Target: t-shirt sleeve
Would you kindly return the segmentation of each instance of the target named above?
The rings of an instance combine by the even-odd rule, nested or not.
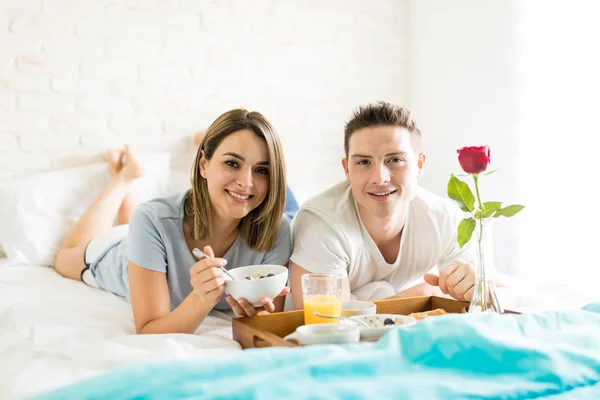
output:
[[[273,250],[265,254],[263,260],[263,264],[285,265],[289,262],[292,249],[292,239],[289,219],[284,215],[281,220],[275,243]]]
[[[151,208],[143,204],[136,208],[131,218],[129,228],[127,240],[127,256],[130,261],[141,267],[154,271],[167,273],[167,256],[163,236],[163,231],[155,212]]]
[[[446,267],[455,259],[461,259],[468,262],[473,262],[474,258],[474,248],[472,245],[473,239],[461,248],[458,243],[458,227],[463,218],[467,217],[458,207],[453,204],[447,208],[448,209],[444,223],[444,235],[441,237],[445,238],[446,248],[442,258],[437,265],[439,271],[443,270]]]
[[[291,259],[294,263],[306,270],[313,273],[328,273],[337,274],[348,277],[348,267],[350,258],[347,253],[346,247],[343,240],[329,224],[317,215],[307,210],[301,210],[295,217],[293,233],[294,250]]]

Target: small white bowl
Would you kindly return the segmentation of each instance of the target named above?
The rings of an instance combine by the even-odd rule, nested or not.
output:
[[[288,269],[280,265],[269,265],[256,265],[234,268],[228,271],[236,280],[231,280],[225,273],[223,276],[225,280],[225,292],[233,297],[236,301],[242,298],[244,298],[255,307],[262,306],[261,299],[265,296],[273,299],[282,291],[286,284],[288,279]],[[247,277],[252,278],[256,276],[264,276],[262,278],[246,280]],[[266,276],[270,274],[274,274],[271,276]]]
[[[376,314],[376,304],[368,301],[354,300],[347,300],[342,302],[342,309],[341,314],[348,317],[358,315],[372,315]]]
[[[360,326],[361,339],[366,339],[379,338],[391,329],[397,327],[415,323],[417,319],[405,315],[393,314],[377,314],[373,315],[359,315],[350,317],[351,320],[359,320],[365,322],[371,326],[369,327],[365,327],[356,322],[352,322],[359,326]],[[394,325],[384,325],[386,319],[388,318],[394,321]]]

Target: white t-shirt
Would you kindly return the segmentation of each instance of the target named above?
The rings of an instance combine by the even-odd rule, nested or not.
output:
[[[441,270],[457,257],[472,262],[471,248],[468,244],[461,249],[457,242],[457,230],[459,222],[464,216],[459,207],[450,200],[436,195],[422,188],[418,189],[417,195],[410,205],[408,214],[401,238],[399,254],[395,262],[387,263],[360,219],[357,207],[348,182],[342,182],[311,198],[304,203],[295,218],[293,226],[294,249],[291,259],[294,263],[313,273],[331,273],[342,274],[348,277],[353,298],[362,299],[379,299],[391,296],[414,285],[422,280],[422,276],[436,266]]]

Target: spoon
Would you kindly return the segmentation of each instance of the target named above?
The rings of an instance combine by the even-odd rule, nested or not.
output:
[[[347,320],[353,322],[355,322],[362,326],[370,328],[370,325],[365,322],[358,319],[354,319],[344,316],[331,316],[322,314],[316,311],[314,311],[314,315],[318,316],[318,317],[334,319],[343,320]]]
[[[194,248],[192,251],[193,255],[199,260],[203,259],[204,258],[209,258],[206,254],[199,249],[198,248]],[[236,280],[228,271],[228,270],[223,267],[220,267],[226,275],[230,277],[232,280]]]

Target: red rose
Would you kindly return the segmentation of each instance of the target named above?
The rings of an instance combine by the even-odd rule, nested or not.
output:
[[[477,174],[486,171],[487,168],[490,162],[490,150],[488,146],[472,146],[468,147],[464,147],[457,150],[459,162],[463,170],[467,173]]]

